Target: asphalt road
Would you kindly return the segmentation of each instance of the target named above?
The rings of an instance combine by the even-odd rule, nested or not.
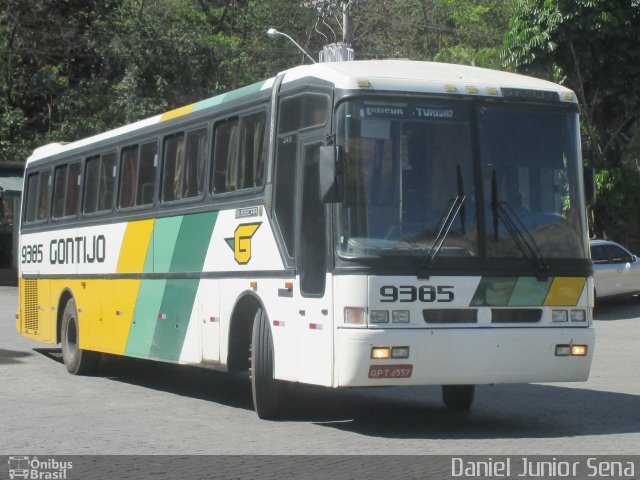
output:
[[[596,312],[597,344],[590,381],[576,384],[478,386],[474,408],[470,414],[450,414],[442,405],[438,387],[395,388],[343,391],[308,388],[298,390],[290,397],[291,415],[284,421],[260,421],[252,410],[248,377],[232,376],[197,369],[130,360],[107,363],[103,377],[75,377],[67,373],[61,361],[59,348],[33,342],[15,333],[16,288],[0,286],[0,455],[137,454],[450,454],[504,455],[563,454],[637,454],[640,450],[640,300],[618,301],[599,306]]]

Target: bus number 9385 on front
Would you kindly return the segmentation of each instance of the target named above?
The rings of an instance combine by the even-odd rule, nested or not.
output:
[[[385,285],[380,287],[381,302],[402,302],[409,303],[418,301],[423,303],[440,302],[446,303],[453,302],[455,298],[454,290],[453,286],[440,285],[436,286],[430,285],[423,285],[419,287],[413,286],[395,286]]]

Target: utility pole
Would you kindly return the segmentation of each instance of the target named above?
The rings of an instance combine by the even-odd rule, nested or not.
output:
[[[320,21],[335,35],[333,29],[326,23],[325,18],[333,19],[342,28],[342,42],[332,43],[325,45],[319,54],[320,62],[327,62],[350,61],[354,59],[354,52],[351,46],[351,8],[356,0],[305,0],[301,2],[301,7],[311,8],[315,8],[318,18],[316,25],[316,31],[326,37],[326,36],[317,29],[318,24]],[[342,15],[342,25],[337,17],[331,15],[341,11]]]
[[[353,0],[352,0],[342,2],[343,24],[343,43],[350,46],[351,44],[351,23],[350,10]]]

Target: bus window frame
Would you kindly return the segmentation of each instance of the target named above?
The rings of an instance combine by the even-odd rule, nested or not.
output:
[[[28,187],[28,180],[31,175],[38,175],[36,202],[36,219],[29,221],[27,219],[27,208],[23,208],[22,218],[24,225],[28,226],[43,225],[51,222],[52,199],[53,183],[53,165],[49,165],[42,168],[37,167],[32,170],[25,172],[27,196],[27,203],[29,194]],[[48,193],[48,206],[46,219],[37,219],[37,213],[40,196],[40,183],[42,178],[42,174],[47,171],[51,174],[49,177],[52,183]]]
[[[61,162],[61,163],[53,166],[53,174],[50,210],[50,219],[53,224],[57,224],[77,219],[81,210],[84,191],[84,169],[85,157],[77,157],[69,161]],[[64,210],[66,210],[66,200],[68,193],[68,188],[69,172],[72,165],[80,163],[80,170],[79,174],[80,178],[80,184],[78,187],[78,198],[76,206],[76,212],[71,215],[64,215],[60,217],[54,217],[53,210],[55,198],[55,174],[57,170],[62,167],[66,167],[65,180],[64,196],[63,200],[64,204]]]
[[[201,203],[207,197],[208,181],[213,138],[212,137],[212,120],[206,122],[192,125],[188,125],[181,130],[166,132],[161,136],[162,142],[158,163],[160,180],[156,182],[156,190],[154,196],[154,204],[158,204],[160,208],[169,208],[177,205]],[[167,139],[181,133],[186,144],[187,133],[202,129],[206,129],[207,138],[207,142],[204,154],[204,168],[203,191],[201,195],[197,196],[171,200],[166,201],[162,199],[164,184],[164,176],[166,164],[165,153],[166,155],[166,143]]]
[[[270,113],[270,106],[261,104],[259,105],[252,105],[238,111],[231,111],[223,112],[226,114],[215,118],[211,124],[208,163],[207,169],[206,196],[215,202],[219,201],[222,202],[230,198],[247,196],[248,197],[262,193],[265,189],[267,182],[269,142],[269,131],[271,118]],[[227,121],[237,118],[240,126],[241,119],[260,112],[265,113],[265,128],[262,148],[263,160],[262,184],[256,187],[246,188],[218,193],[214,193],[214,181],[213,174],[214,170],[215,138],[215,130],[218,125]]]
[[[81,217],[90,219],[114,213],[114,203],[116,200],[118,183],[117,183],[119,170],[118,169],[118,148],[116,148],[94,153],[88,154],[83,157],[82,195],[80,213]],[[97,210],[94,212],[85,212],[84,210],[85,202],[84,202],[87,185],[86,181],[87,175],[86,176],[88,160],[98,156],[100,163],[100,167],[102,167],[102,158],[110,154],[115,154],[115,164],[114,189],[112,202],[110,208],[105,210]]]
[[[124,212],[128,213],[156,209],[158,202],[158,171],[160,168],[160,158],[155,166],[156,172],[154,184],[154,190],[153,201],[147,204],[136,205],[138,182],[140,175],[140,157],[143,145],[149,144],[155,142],[157,147],[159,147],[159,142],[165,136],[164,135],[151,137],[146,137],[142,138],[137,141],[129,142],[125,144],[119,144],[117,148],[116,169],[116,177],[117,183],[114,192],[115,209],[111,212]],[[123,153],[125,150],[134,146],[137,147],[136,180],[136,188],[134,196],[134,205],[129,207],[124,207],[120,206],[120,200],[122,185],[122,174]],[[156,149],[156,155],[159,155],[159,149]]]

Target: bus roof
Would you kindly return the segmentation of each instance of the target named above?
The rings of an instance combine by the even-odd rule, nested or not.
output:
[[[348,62],[320,63],[295,67],[284,72],[284,84],[305,78],[314,77],[331,83],[338,89],[350,89],[372,91],[398,91],[502,97],[504,89],[518,89],[557,93],[562,102],[577,103],[575,96],[571,90],[554,83],[518,74],[462,65],[404,60],[370,60]],[[123,135],[133,133],[146,127],[225,103],[272,87],[275,78],[270,79],[235,90],[186,106],[77,141],[70,143],[52,143],[35,149],[33,153],[27,160],[27,164],[42,159],[92,145],[96,143]]]
[[[474,87],[478,89],[477,95],[487,95],[486,89],[491,87],[502,88],[516,88],[572,94],[571,90],[551,82],[517,74],[477,67],[442,63],[401,60],[372,60],[364,61],[321,63],[296,67],[287,71],[284,83],[309,76],[318,77],[333,83],[337,89],[362,89],[362,81],[369,81],[373,90],[416,91],[430,93],[447,93],[445,86],[456,87],[457,91],[452,93],[468,94],[467,87]]]

